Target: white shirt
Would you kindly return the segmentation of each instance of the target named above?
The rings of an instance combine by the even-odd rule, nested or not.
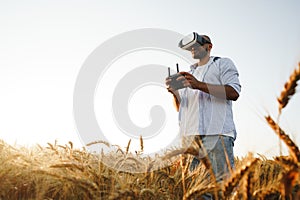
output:
[[[225,98],[225,87],[224,90],[224,99],[215,97],[209,94],[196,89],[187,88],[179,89],[179,94],[181,99],[179,111],[179,121],[180,131],[182,135],[223,135],[230,136],[234,138],[236,137],[235,125],[234,125],[232,109],[232,101]],[[238,72],[233,62],[227,58],[220,58],[214,62],[212,56],[208,63],[202,66],[196,67],[192,65],[190,73],[198,80],[207,83],[217,85],[228,85],[235,89],[240,94],[241,88],[238,77]]]

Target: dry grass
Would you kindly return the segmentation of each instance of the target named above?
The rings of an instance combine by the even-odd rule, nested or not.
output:
[[[194,145],[186,149],[173,149],[163,155],[152,158],[143,156],[143,139],[140,137],[140,150],[130,154],[130,140],[125,150],[115,145],[111,145],[104,141],[96,141],[88,145],[103,144],[109,147],[117,147],[117,149],[108,153],[93,154],[84,149],[74,149],[72,142],[62,145],[49,143],[46,147],[37,146],[30,149],[21,147],[17,148],[0,141],[0,199],[66,199],[107,199],[111,200],[128,199],[173,199],[199,199],[204,193],[211,193],[218,199],[300,199],[300,191],[299,168],[300,155],[299,148],[281,128],[270,116],[266,116],[266,121],[274,131],[287,146],[290,151],[290,155],[276,157],[272,159],[267,159],[262,156],[256,157],[250,154],[242,158],[236,158],[236,168],[229,178],[218,184],[211,171],[209,160],[204,159],[201,165],[192,172],[188,171],[189,165],[193,156],[199,157],[199,146]],[[299,78],[300,64],[299,68],[294,71],[278,99],[280,113],[295,92]],[[167,161],[169,166],[162,165],[161,161]],[[103,163],[110,163],[109,167]]]

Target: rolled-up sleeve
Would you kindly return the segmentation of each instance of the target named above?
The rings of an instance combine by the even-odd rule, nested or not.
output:
[[[239,79],[239,74],[236,67],[232,61],[228,58],[222,58],[223,59],[220,59],[221,69],[220,78],[222,85],[226,85],[230,86],[235,89],[236,92],[240,93],[241,91],[241,87]]]

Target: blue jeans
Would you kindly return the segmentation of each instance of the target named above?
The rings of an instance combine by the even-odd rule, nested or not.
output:
[[[205,136],[201,138],[201,141],[206,151],[208,157],[210,161],[217,183],[218,182],[222,181],[225,177],[229,175],[229,167],[233,168],[234,168],[234,156],[233,152],[234,140],[232,137],[220,135],[215,135],[217,136]],[[194,157],[190,165],[190,170],[192,171],[199,165],[200,161],[198,158]],[[204,200],[213,200],[213,195],[210,193],[205,193],[200,197]],[[227,162],[228,164],[229,162],[230,166],[228,166]],[[199,153],[203,153],[202,151]],[[228,162],[227,160],[228,157]]]
[[[206,136],[201,139],[201,141],[207,153],[209,159],[211,163],[211,166],[216,177],[217,182],[222,181],[228,174],[229,176],[229,167],[234,169],[234,156],[233,152],[234,140],[232,137],[220,135],[217,135],[213,136]],[[200,160],[196,158],[194,158],[191,163],[190,166],[190,170],[192,171],[197,167],[200,162]],[[228,166],[227,162],[229,162],[230,166]],[[227,160],[228,157],[228,161]]]

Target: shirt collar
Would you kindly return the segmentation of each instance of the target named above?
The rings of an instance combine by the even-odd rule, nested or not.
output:
[[[213,61],[213,57],[211,56],[209,60],[206,64],[201,67],[204,67],[210,65]],[[198,63],[196,63],[192,65],[191,64],[190,69],[193,71],[194,70],[198,67]]]

